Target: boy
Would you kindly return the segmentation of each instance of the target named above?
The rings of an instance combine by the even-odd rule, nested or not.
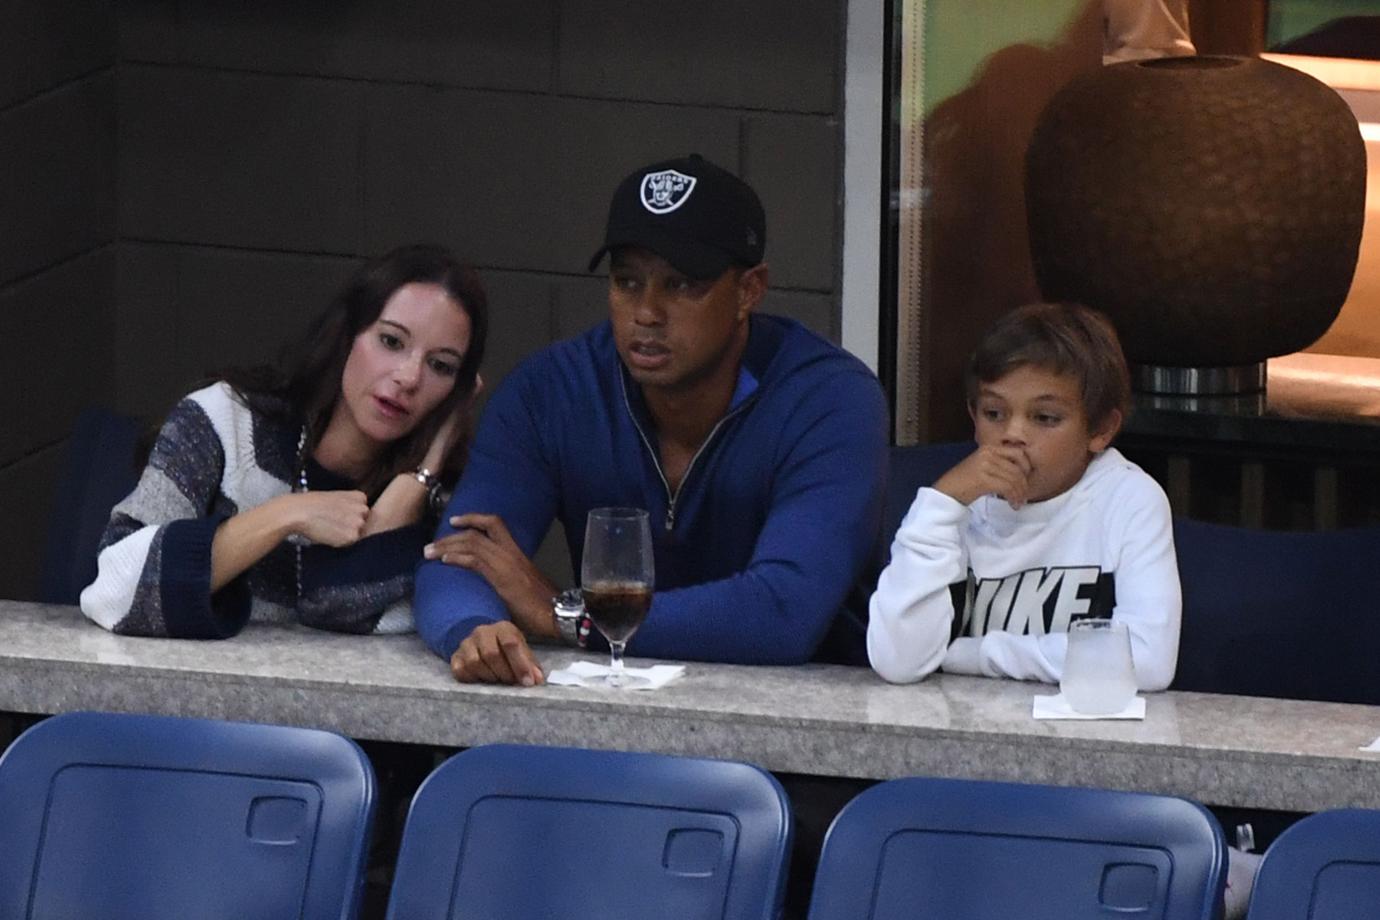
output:
[[[871,599],[867,643],[871,666],[888,682],[914,682],[939,668],[951,673],[1057,682],[1062,674],[1069,621],[1092,617],[1111,618],[1127,624],[1139,689],[1162,690],[1172,681],[1177,657],[1181,604],[1168,501],[1158,483],[1110,446],[1130,408],[1129,374],[1115,332],[1103,315],[1076,304],[1033,304],[1008,313],[987,333],[971,359],[965,384],[978,449],[918,494],[895,538],[890,561]]]

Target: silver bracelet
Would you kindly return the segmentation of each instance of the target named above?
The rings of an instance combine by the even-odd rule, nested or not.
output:
[[[425,467],[420,467],[409,474],[426,489],[427,506],[434,514],[438,515],[443,511],[446,502],[442,494],[442,485],[438,476]]]

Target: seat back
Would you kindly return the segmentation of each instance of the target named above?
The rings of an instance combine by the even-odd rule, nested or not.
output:
[[[883,520],[882,543],[882,562],[886,561],[890,546],[900,525],[921,487],[931,486],[941,476],[976,449],[975,442],[965,441],[912,446],[892,446],[888,463],[890,467]]]
[[[889,468],[881,523],[866,565],[816,654],[815,661],[868,667],[866,647],[867,615],[869,600],[881,572],[889,561],[890,550],[900,523],[913,501],[919,488],[930,484],[976,447],[970,441],[917,446],[891,446],[888,461]]]
[[[53,716],[23,733],[0,758],[0,916],[38,920],[85,917],[149,920],[244,920],[248,918],[301,918],[305,920],[347,920],[357,914],[375,798],[374,772],[353,741],[325,731],[205,720],[87,712]]]
[[[1220,826],[1201,806],[1185,800],[1139,793],[910,777],[873,786],[845,806],[826,836],[811,904],[809,920],[1105,920],[1109,917],[1140,917],[1157,920],[1211,920],[1221,906],[1227,853]]]
[[[791,834],[790,815],[782,787],[768,774],[748,764],[634,753],[497,745],[466,750],[443,763],[422,785],[410,806],[387,915],[394,920],[500,917],[510,920],[604,920],[608,918],[723,918],[727,920],[775,920],[779,913]]]
[[[1248,920],[1373,920],[1380,912],[1380,810],[1343,809],[1310,815],[1292,825],[1271,844],[1260,866],[1247,916]]]
[[[81,413],[73,429],[54,499],[41,572],[39,601],[58,604],[77,604],[81,590],[95,579],[98,547],[113,506],[126,497],[137,484],[140,471],[136,462],[141,429],[138,420],[100,408],[88,408]]]
[[[1218,525],[1175,518],[1174,535],[1183,595],[1183,617],[1178,664],[1173,689],[1324,701],[1380,704],[1380,682],[1375,681],[1374,656],[1380,645],[1380,611],[1369,577],[1380,562],[1380,528],[1370,527],[1327,532],[1273,532]]]

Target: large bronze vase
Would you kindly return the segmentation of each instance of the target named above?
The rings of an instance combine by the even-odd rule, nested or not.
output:
[[[1050,101],[1037,126],[1026,158],[1026,198],[1034,267],[1044,298],[1079,301],[1103,310],[1114,320],[1132,364],[1192,368],[1252,365],[1306,347],[1327,331],[1346,298],[1356,265],[1364,215],[1366,158],[1356,119],[1344,101],[1326,85],[1292,68],[1251,58],[1189,57],[1117,64],[1075,79]]]

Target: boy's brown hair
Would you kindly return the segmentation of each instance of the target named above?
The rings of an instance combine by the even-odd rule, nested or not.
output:
[[[1020,366],[1033,366],[1058,374],[1069,374],[1079,382],[1083,406],[1090,430],[1099,431],[1116,409],[1124,422],[1132,409],[1128,367],[1113,325],[1102,313],[1076,303],[1035,303],[1017,308],[1001,317],[984,336],[972,355],[964,378],[969,406],[975,405],[980,384],[994,382]]]

